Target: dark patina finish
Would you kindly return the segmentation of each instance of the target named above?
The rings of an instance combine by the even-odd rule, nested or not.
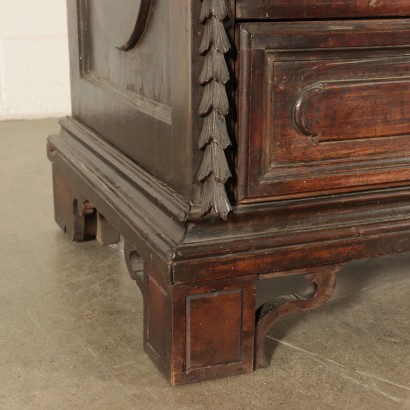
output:
[[[266,334],[277,321],[290,313],[318,308],[331,297],[340,265],[352,260],[410,251],[410,18],[410,1],[356,0],[171,0],[129,0],[116,3],[115,15],[109,2],[86,0],[68,0],[73,116],[61,121],[61,132],[49,138],[48,155],[53,164],[55,219],[71,240],[80,241],[94,237],[104,244],[116,243],[122,235],[127,266],[144,297],[144,349],[173,385],[245,373],[267,365],[264,348]],[[303,275],[314,287],[312,295],[256,306],[256,282],[291,275]]]

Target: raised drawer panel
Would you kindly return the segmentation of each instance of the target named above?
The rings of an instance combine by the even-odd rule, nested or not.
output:
[[[302,0],[237,0],[236,5],[236,15],[238,19],[293,19],[316,18],[366,17],[383,16],[405,16],[410,14],[410,2],[407,0]]]
[[[389,136],[400,136],[410,134],[410,77],[396,78],[382,78],[377,79],[333,80],[318,81],[303,92],[295,104],[294,111],[294,120],[296,131],[309,137],[316,143],[353,140],[365,138],[377,138]],[[368,64],[372,69],[379,65],[386,67],[386,60],[366,61],[365,64],[356,63],[356,67],[363,70],[363,65]],[[408,60],[404,62],[405,75],[409,72]],[[344,106],[341,111],[339,104],[342,99]],[[397,61],[398,65],[403,65],[401,61]],[[392,64],[389,60],[387,68]]]
[[[239,144],[238,172],[239,176],[239,199],[244,202],[324,195],[340,192],[367,190],[410,183],[410,66],[409,23],[397,20],[392,22],[337,22],[324,28],[320,23],[263,23],[242,25]],[[303,40],[298,36],[303,31]]]
[[[402,149],[410,149],[409,141],[410,125],[410,112],[406,110],[410,103],[409,87],[410,81],[410,56],[404,57],[385,56],[377,58],[359,50],[335,61],[325,53],[321,56],[314,55],[314,61],[310,60],[311,54],[287,53],[283,55],[274,52],[266,53],[267,98],[266,103],[266,131],[272,146],[272,165],[312,161],[355,159],[384,155],[395,154]],[[288,61],[294,57],[298,61]]]

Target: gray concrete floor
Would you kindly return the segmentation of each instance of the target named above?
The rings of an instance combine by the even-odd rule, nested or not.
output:
[[[135,284],[130,280],[118,246],[103,247],[94,242],[78,244],[69,242],[53,221],[50,163],[46,159],[45,136],[58,130],[56,120],[30,122],[0,122],[0,409],[298,409],[410,409],[410,254],[352,263],[346,266],[339,276],[339,287],[336,295],[322,310],[293,317],[281,323],[270,335],[270,350],[274,353],[271,367],[248,375],[193,385],[171,388],[144,353],[142,346],[142,299]]]

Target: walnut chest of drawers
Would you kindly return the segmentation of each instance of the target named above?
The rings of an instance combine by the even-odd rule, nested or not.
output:
[[[95,237],[105,245],[124,239],[126,263],[144,296],[144,344],[146,352],[173,385],[250,372],[267,364],[264,351],[265,336],[278,319],[292,312],[317,308],[332,295],[339,265],[352,260],[410,251],[410,0],[121,0],[68,0],[73,115],[61,121],[61,132],[49,138],[48,155],[53,164],[55,219],[72,240],[79,241]],[[304,275],[315,289],[311,297],[273,304],[256,304],[256,285],[263,286],[264,280],[291,275]]]

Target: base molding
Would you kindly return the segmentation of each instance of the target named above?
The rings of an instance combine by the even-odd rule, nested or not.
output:
[[[194,216],[194,208],[190,202],[145,171],[76,119],[63,119],[61,133],[48,138],[48,156],[53,166],[55,217],[58,224],[68,235],[70,240],[79,241],[95,236],[103,244],[115,243],[122,236],[125,241],[125,257],[131,276],[137,283],[144,297],[144,345],[147,353],[172,384],[183,384],[250,372],[256,367],[265,367],[264,339],[271,326],[281,317],[296,311],[317,308],[329,298],[335,282],[335,266],[352,260],[410,251],[410,188],[399,188],[333,197],[267,203],[234,207],[226,222],[210,217],[199,219]],[[263,314],[257,318],[256,282],[260,279],[291,275],[308,275],[318,288],[316,297],[306,301],[297,301],[265,309]]]

